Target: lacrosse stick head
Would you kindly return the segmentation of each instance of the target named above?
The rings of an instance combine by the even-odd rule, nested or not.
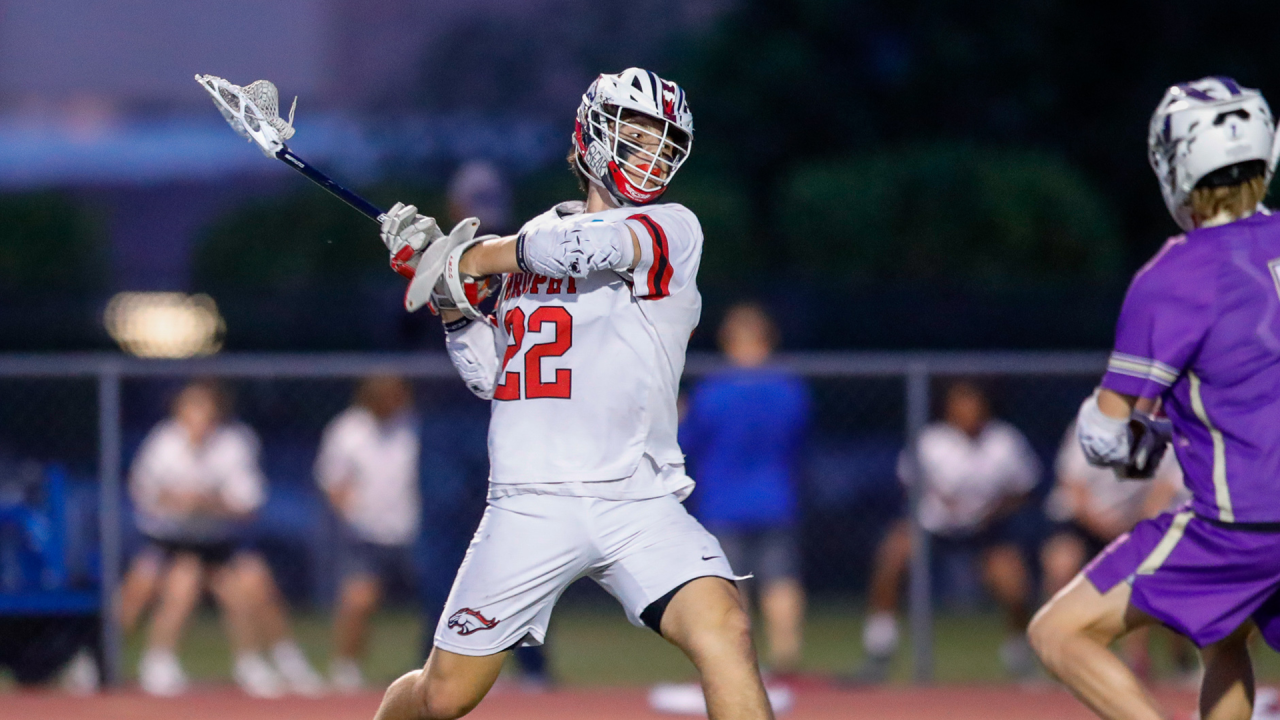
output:
[[[258,146],[266,156],[273,157],[285,147],[284,141],[292,137],[295,131],[292,124],[296,101],[296,96],[287,121],[279,116],[278,92],[274,84],[266,80],[258,80],[244,87],[238,86],[214,75],[196,75],[195,79],[211,96],[216,106],[233,130]]]

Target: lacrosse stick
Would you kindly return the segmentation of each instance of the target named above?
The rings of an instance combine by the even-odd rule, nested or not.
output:
[[[260,79],[242,88],[213,75],[196,75],[195,79],[211,96],[217,108],[233,130],[257,146],[266,155],[280,160],[369,218],[380,224],[386,219],[386,212],[338,183],[293,153],[284,142],[294,135],[293,121],[296,97],[287,121],[279,116],[277,87],[269,81]],[[433,242],[423,254],[405,297],[406,310],[413,312],[428,304],[432,289],[442,274],[450,251],[463,239],[458,235],[468,235],[463,227],[469,221],[463,221],[448,238],[449,242]],[[474,234],[475,227],[469,227],[470,234]]]

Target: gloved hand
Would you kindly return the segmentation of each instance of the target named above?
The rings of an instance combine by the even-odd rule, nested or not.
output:
[[[380,230],[381,238],[391,255],[390,263],[393,270],[410,280],[414,277],[417,264],[426,248],[441,238],[445,237],[438,227],[435,219],[418,214],[416,206],[397,203],[388,211]]]
[[[1172,425],[1167,417],[1158,417],[1136,410],[1130,415],[1129,426],[1132,440],[1129,458],[1123,467],[1116,467],[1116,475],[1122,479],[1130,479],[1145,480],[1153,477],[1172,438]]]

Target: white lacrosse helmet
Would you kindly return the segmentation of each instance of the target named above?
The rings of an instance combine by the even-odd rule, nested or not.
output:
[[[593,182],[602,186],[622,205],[637,205],[652,202],[661,195],[689,154],[693,132],[693,122],[683,89],[651,72],[638,68],[630,68],[617,74],[602,74],[588,88],[579,106],[573,138],[577,165]],[[635,123],[635,113],[659,121],[661,129],[657,130]],[[646,139],[642,144],[636,141],[636,132]]]
[[[1238,166],[1238,172],[1228,174],[1223,184],[1236,184],[1256,175],[1258,166],[1240,164],[1260,161],[1264,164],[1265,180],[1269,184],[1276,166],[1280,143],[1276,142],[1275,122],[1267,103],[1259,91],[1241,86],[1229,77],[1216,76],[1170,86],[1159,104],[1150,122],[1148,142],[1150,163],[1159,180],[1166,206],[1178,225],[1188,231],[1195,228],[1189,201],[1193,189],[1215,171]]]

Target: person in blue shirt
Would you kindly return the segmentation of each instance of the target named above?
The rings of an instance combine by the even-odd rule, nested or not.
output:
[[[733,568],[754,575],[768,642],[770,669],[779,675],[793,672],[799,664],[805,604],[797,545],[799,459],[809,425],[810,397],[806,384],[799,376],[770,362],[778,340],[777,328],[762,307],[751,302],[730,307],[717,336],[729,367],[705,378],[691,392],[680,428],[680,441],[698,485],[692,499],[695,516],[718,538]]]

